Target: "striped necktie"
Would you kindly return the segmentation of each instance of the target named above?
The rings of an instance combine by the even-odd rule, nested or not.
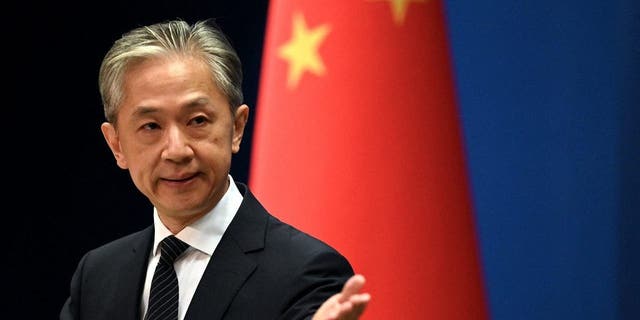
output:
[[[178,320],[178,303],[179,299],[178,282],[174,267],[174,261],[190,246],[172,235],[162,240],[160,244],[161,256],[154,273],[151,286],[147,312],[145,316],[145,320]]]

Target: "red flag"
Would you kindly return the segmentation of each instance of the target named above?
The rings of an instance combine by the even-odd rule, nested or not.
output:
[[[487,319],[488,315],[479,260],[468,179],[466,171],[442,2],[438,0],[370,0],[350,1],[272,0],[270,4],[257,106],[249,184],[256,195],[274,215],[325,241],[339,250],[352,262],[355,271],[367,277],[366,291],[373,295],[363,319]]]

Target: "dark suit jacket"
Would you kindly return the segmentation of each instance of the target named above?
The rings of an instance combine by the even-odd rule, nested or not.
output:
[[[280,221],[268,213],[243,183],[237,183],[238,187],[244,196],[242,204],[214,252],[198,286],[186,314],[186,320],[209,319],[308,319],[327,298],[341,290],[343,284],[353,273],[352,267],[342,255],[324,243]],[[60,320],[131,320],[140,318],[140,304],[147,265],[153,240],[153,226],[114,241],[89,252],[81,259],[71,281],[71,293],[60,313]]]

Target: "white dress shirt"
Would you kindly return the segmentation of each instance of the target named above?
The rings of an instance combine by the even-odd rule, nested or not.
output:
[[[200,219],[187,226],[174,236],[191,246],[174,263],[179,285],[179,298],[178,319],[183,320],[194,293],[209,261],[213,253],[240,206],[243,198],[232,178],[229,174],[229,188],[215,207]],[[154,208],[154,238],[153,247],[148,264],[141,305],[141,315],[143,320],[147,309],[151,283],[155,269],[160,257],[160,251],[157,246],[164,238],[172,234],[160,221],[156,208]]]

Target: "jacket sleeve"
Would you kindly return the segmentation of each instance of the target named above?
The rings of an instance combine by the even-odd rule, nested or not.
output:
[[[354,273],[353,269],[345,257],[336,251],[330,250],[324,250],[312,256],[298,273],[292,276],[287,292],[292,292],[291,300],[287,309],[280,318],[282,320],[294,320],[311,319],[314,314],[325,301],[335,294],[340,292],[344,284]]]

